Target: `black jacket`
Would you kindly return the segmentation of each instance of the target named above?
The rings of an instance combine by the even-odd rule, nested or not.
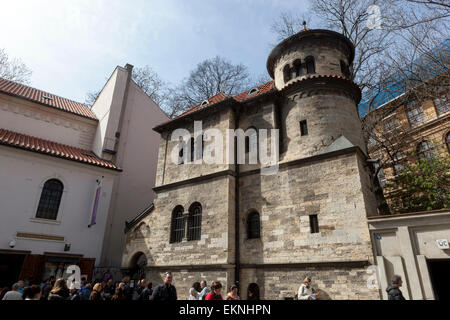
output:
[[[155,300],[160,301],[158,300],[164,301],[164,300],[168,301],[172,301],[177,300],[177,297],[176,288],[172,285],[169,286],[165,284],[161,284],[156,287],[152,295],[152,296],[151,300]]]
[[[390,285],[386,290],[388,294],[388,300],[405,300],[401,291],[396,285]]]

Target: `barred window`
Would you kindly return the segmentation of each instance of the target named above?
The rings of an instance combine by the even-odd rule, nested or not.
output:
[[[247,231],[248,239],[256,239],[260,238],[260,217],[258,212],[254,211],[252,211],[248,216],[247,227]]]
[[[46,181],[43,187],[37,211],[36,218],[48,219],[52,220],[56,220],[63,192],[63,186],[62,182],[56,179],[51,179]]]
[[[427,158],[427,159],[431,160],[434,156],[433,144],[429,141],[424,141],[420,143],[418,147],[418,153],[419,159],[423,159]]]
[[[201,228],[202,208],[200,204],[201,203],[195,203],[193,204],[192,204],[189,210],[188,223],[188,231],[187,229],[188,234],[187,237],[188,241],[199,240],[201,239]]]
[[[415,127],[425,122],[425,117],[422,105],[418,105],[415,101],[411,101],[407,106],[407,114],[411,127]]]
[[[184,236],[185,231],[185,227],[183,214],[184,210],[182,206],[178,206],[173,210],[172,214],[170,243],[172,243],[181,242]]]
[[[448,100],[446,95],[440,97],[435,99],[434,102],[437,112],[438,115],[440,115],[449,111],[449,109]]]

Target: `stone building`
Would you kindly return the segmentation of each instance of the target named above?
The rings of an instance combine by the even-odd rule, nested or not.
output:
[[[378,174],[380,185],[382,187],[400,173],[409,165],[415,163],[421,158],[430,158],[434,156],[448,157],[450,152],[450,108],[448,99],[449,91],[449,72],[448,70],[426,82],[403,93],[381,105],[373,105],[377,108],[364,116],[362,120],[368,132],[368,151],[370,158],[380,160],[381,167]],[[384,196],[389,200],[390,196],[389,191],[384,188]]]
[[[164,271],[172,270],[180,299],[187,298],[192,282],[219,280],[227,287],[235,282],[239,284],[242,298],[246,298],[249,284],[258,285],[261,299],[293,299],[305,276],[311,276],[323,299],[380,299],[380,292],[367,284],[370,277],[367,268],[375,262],[366,218],[377,214],[375,198],[371,189],[366,149],[357,110],[361,96],[360,89],[348,77],[354,56],[354,47],[348,39],[334,31],[306,29],[279,43],[268,56],[267,69],[273,81],[233,97],[220,93],[169,122],[158,125],[154,130],[161,134],[156,180],[154,205],[141,213],[127,228],[127,242],[121,265],[136,277],[145,277],[155,284],[160,283]],[[201,160],[208,148],[216,142],[209,134],[195,135],[194,121],[202,121],[203,131],[212,128],[226,136],[229,129],[245,130],[245,164],[238,164],[236,151],[230,161],[208,164]],[[250,164],[250,154],[261,129],[276,129],[279,134],[279,155],[278,170],[264,174],[265,163]],[[222,149],[227,156],[241,142],[236,136],[223,142]],[[195,136],[181,141],[171,139],[175,129],[185,129]],[[264,148],[260,138],[257,142],[259,159]],[[174,154],[184,155],[182,160],[172,161]]]

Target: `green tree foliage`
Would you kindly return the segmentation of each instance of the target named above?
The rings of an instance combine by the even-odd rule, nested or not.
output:
[[[388,191],[388,197],[391,203],[391,210],[395,213],[400,213],[424,211],[434,210],[448,208],[450,200],[450,154],[426,157],[407,167],[386,185]]]

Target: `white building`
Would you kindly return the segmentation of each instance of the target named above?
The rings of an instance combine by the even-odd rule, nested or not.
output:
[[[67,264],[80,264],[82,274],[91,277],[95,268],[113,273],[120,267],[125,223],[152,203],[159,139],[159,135],[151,130],[155,125],[168,119],[160,109],[131,79],[132,65],[116,68],[91,109],[87,106],[46,92],[0,78],[0,286],[9,285],[20,278],[38,282],[51,275],[60,276]]]

